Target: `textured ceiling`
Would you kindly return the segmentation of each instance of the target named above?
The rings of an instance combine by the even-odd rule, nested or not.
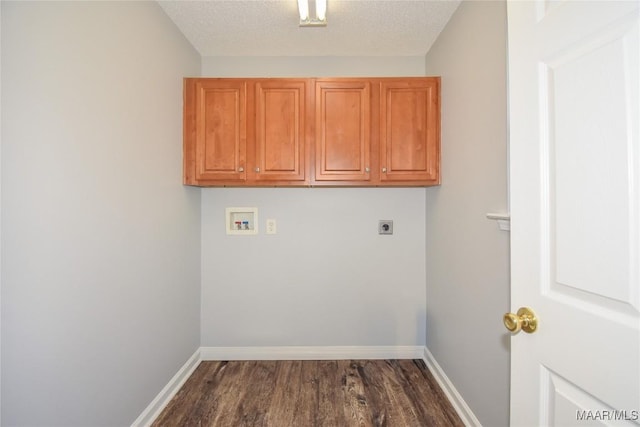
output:
[[[212,0],[202,1],[180,0],[160,1],[159,4],[203,57],[210,56],[418,56],[426,53],[459,4],[458,0],[437,1],[433,0],[327,0],[327,27],[298,27],[297,0]]]

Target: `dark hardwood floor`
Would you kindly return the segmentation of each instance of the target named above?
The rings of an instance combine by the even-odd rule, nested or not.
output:
[[[195,426],[245,426],[296,427],[389,426],[410,427],[440,426],[464,426],[422,360],[334,360],[330,361],[210,361],[202,362],[154,423],[152,427]]]

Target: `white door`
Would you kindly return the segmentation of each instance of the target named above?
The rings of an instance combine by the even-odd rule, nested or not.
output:
[[[510,178],[512,274],[511,308],[514,313],[521,306],[530,306],[539,318],[538,330],[530,335],[522,332],[511,336],[511,425],[518,426],[640,425],[640,119],[639,18],[638,1],[515,1],[508,2],[510,129]]]

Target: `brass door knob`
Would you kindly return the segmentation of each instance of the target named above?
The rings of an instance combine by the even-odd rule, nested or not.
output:
[[[503,322],[506,328],[511,332],[515,334],[522,330],[527,333],[532,333],[537,330],[538,322],[536,314],[528,307],[521,307],[517,312],[517,314],[509,313],[504,314],[503,318]]]

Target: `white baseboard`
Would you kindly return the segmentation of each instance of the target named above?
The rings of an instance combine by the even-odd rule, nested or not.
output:
[[[450,402],[465,425],[468,426],[481,427],[481,424],[444,372],[428,349],[429,348],[424,347],[423,359],[430,371],[433,375]]]
[[[419,359],[423,357],[423,347],[419,346],[293,346],[279,346],[275,347],[201,347],[201,360],[340,360],[363,359]]]
[[[201,361],[201,349],[199,348],[180,369],[156,397],[133,423],[131,427],[147,427],[151,425],[175,395],[197,367]]]

